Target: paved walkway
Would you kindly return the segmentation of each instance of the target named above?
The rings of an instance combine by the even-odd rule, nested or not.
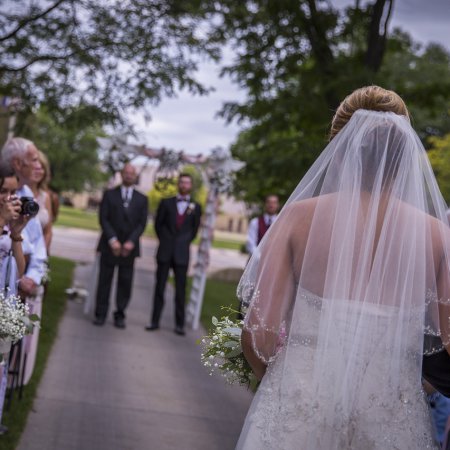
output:
[[[154,276],[153,272],[139,264],[136,270],[133,297],[128,310],[127,328],[121,331],[113,327],[111,320],[102,327],[92,326],[91,319],[83,315],[83,304],[69,301],[66,313],[60,325],[58,335],[19,446],[19,450],[173,450],[225,450],[234,448],[252,397],[248,391],[238,386],[228,386],[218,377],[210,377],[200,362],[200,349],[195,341],[203,333],[190,331],[183,338],[173,333],[173,310],[171,298],[167,302],[160,331],[151,333],[145,331],[144,326],[148,321]],[[75,276],[75,283],[88,287],[92,263],[78,264]],[[85,240],[78,240],[77,252],[65,252],[65,256],[93,253]],[[59,255],[62,251],[58,239],[63,238],[56,233],[54,254]],[[65,245],[74,238],[71,232],[66,237]]]

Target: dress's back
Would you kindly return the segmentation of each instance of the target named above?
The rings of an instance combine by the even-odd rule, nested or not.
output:
[[[421,387],[421,361],[423,352],[441,351],[448,342],[448,304],[437,300],[449,298],[448,228],[445,222],[445,208],[421,144],[405,118],[391,113],[378,113],[359,110],[331,143],[302,181],[250,262],[239,287],[240,298],[250,303],[244,327],[251,333],[254,351],[269,367],[253,403],[237,448],[323,450],[418,449],[433,448],[432,429]],[[443,343],[437,348],[430,347],[424,334],[441,336]]]

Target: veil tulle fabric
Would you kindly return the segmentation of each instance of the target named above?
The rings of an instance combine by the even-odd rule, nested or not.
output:
[[[358,110],[329,144],[295,190],[249,262],[238,288],[238,295],[243,303],[248,305],[244,327],[250,333],[254,352],[269,366],[244,427],[238,448],[283,448],[320,449],[425,448],[432,443],[428,415],[421,390],[421,355],[445,350],[444,346],[450,343],[450,288],[449,231],[445,205],[423,147],[407,118],[393,113]]]

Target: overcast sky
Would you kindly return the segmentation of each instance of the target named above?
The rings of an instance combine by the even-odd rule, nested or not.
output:
[[[199,71],[198,78],[208,86],[214,86],[216,90],[206,97],[195,97],[183,92],[174,99],[165,99],[152,112],[152,120],[147,125],[142,116],[136,116],[134,120],[139,132],[139,141],[151,147],[158,148],[164,147],[176,150],[183,150],[190,154],[207,153],[216,146],[228,147],[236,138],[240,128],[235,124],[226,125],[223,119],[215,117],[225,101],[244,100],[244,93],[239,91],[236,86],[227,79],[218,77],[219,68],[212,64],[202,64]],[[398,26],[411,34],[414,40],[424,43],[433,42],[438,42],[450,49],[450,0],[395,0],[394,9],[390,24],[391,28]],[[341,7],[355,2],[347,0],[332,0],[333,5]]]

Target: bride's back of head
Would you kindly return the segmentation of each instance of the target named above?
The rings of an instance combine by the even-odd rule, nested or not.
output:
[[[343,100],[339,106],[332,121],[330,133],[330,139],[331,141],[348,122],[356,111],[360,109],[383,112],[392,112],[399,115],[403,115],[409,117],[409,113],[405,103],[399,95],[393,91],[389,90],[374,85],[360,88],[354,91]]]

